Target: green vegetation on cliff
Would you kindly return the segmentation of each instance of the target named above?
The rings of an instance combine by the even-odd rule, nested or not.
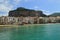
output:
[[[54,16],[52,17],[60,16],[60,13],[56,12],[58,13],[54,13],[48,16]]]

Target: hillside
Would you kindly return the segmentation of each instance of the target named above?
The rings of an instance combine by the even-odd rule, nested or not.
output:
[[[55,16],[60,16],[60,13],[54,13],[48,16],[50,16],[57,17]]]
[[[43,14],[43,12],[42,11],[38,11],[30,9],[22,8],[24,7],[20,7],[15,10],[13,10],[9,11],[9,12],[8,16],[12,17],[16,17],[25,16],[23,17],[31,16],[32,17],[37,16],[41,17],[39,16],[45,17],[47,15]]]

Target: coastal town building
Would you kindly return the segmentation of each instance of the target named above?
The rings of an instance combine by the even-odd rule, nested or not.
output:
[[[0,25],[15,25],[28,24],[37,24],[50,23],[60,23],[60,17],[21,17],[23,16],[19,17],[13,17],[3,16],[1,17],[0,18]]]

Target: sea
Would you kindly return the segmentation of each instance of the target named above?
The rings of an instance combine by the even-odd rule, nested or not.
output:
[[[16,28],[14,27],[9,28],[7,27],[0,28],[0,40],[60,40],[60,24],[43,24],[35,25],[31,24],[33,25],[20,25],[17,27]]]

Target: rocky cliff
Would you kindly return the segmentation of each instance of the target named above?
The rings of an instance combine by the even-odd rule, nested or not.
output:
[[[39,11],[28,9],[21,7],[20,7],[15,10],[9,11],[9,15],[7,16],[14,17],[18,17],[22,16],[26,17],[29,16],[33,17],[37,16],[41,17],[39,16],[46,17],[45,13],[44,15],[42,11]]]

